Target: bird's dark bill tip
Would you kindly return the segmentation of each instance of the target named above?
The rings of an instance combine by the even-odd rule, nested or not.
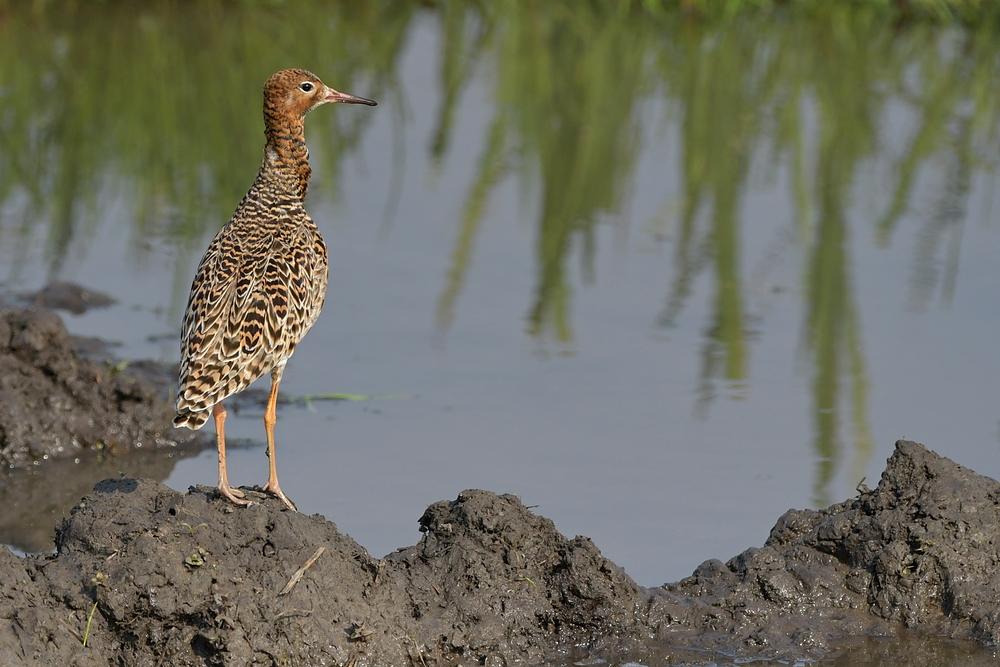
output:
[[[333,102],[353,104],[362,104],[372,106],[377,106],[376,102],[372,100],[358,96],[331,90],[327,100]]]

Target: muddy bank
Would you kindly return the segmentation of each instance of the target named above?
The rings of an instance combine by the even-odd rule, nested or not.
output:
[[[217,499],[211,489],[195,489],[184,495],[147,480],[117,479],[101,482],[58,529],[58,556],[21,562],[7,555],[0,568],[16,584],[3,590],[0,614],[11,622],[0,624],[0,661],[12,656],[42,663],[156,665],[331,664],[420,665],[459,660],[498,665],[525,659],[534,662],[581,641],[643,640],[643,593],[586,538],[564,539],[549,520],[532,515],[516,498],[479,491],[463,492],[456,501],[434,504],[420,520],[425,537],[418,545],[377,560],[325,519],[284,511],[279,503],[250,492],[261,503],[242,510]],[[89,633],[85,622],[97,602]]]
[[[193,434],[171,428],[172,408],[166,396],[166,388],[151,381],[149,370],[139,363],[134,368],[91,360],[80,356],[59,315],[44,308],[19,309],[0,307],[0,466],[7,468],[31,465],[39,461],[63,457],[74,458],[89,450],[121,453],[140,448],[173,448],[196,439]]]
[[[1000,544],[1000,485],[912,443],[900,441],[877,489],[821,511],[791,511],[779,519],[764,547],[750,549],[726,562],[708,560],[690,578],[658,589],[641,589],[586,537],[564,538],[549,520],[535,515],[514,497],[473,490],[430,506],[420,519],[422,541],[378,560],[322,517],[297,514],[250,490],[255,505],[236,509],[203,487],[181,494],[149,480],[111,479],[100,482],[59,527],[56,556],[20,559],[0,548],[0,660],[3,664],[132,665],[352,665],[537,664],[547,661],[640,660],[649,665],[681,661],[720,662],[724,657],[833,658],[844,648],[886,653],[885,643],[865,644],[869,637],[900,639],[912,632],[994,644],[1000,637]],[[956,651],[968,653],[968,644],[946,643]]]
[[[691,577],[654,591],[650,620],[657,637],[708,649],[733,650],[752,655],[786,657],[798,652],[817,658],[836,648],[843,638],[863,635],[892,638],[903,628],[996,646],[1000,633],[1000,485],[912,442],[899,441],[877,488],[821,511],[791,510],[779,519],[762,548],[751,548],[727,562],[705,561]]]
[[[195,454],[213,442],[211,436],[173,428],[169,394],[175,382],[176,369],[149,360],[124,364],[113,358],[106,342],[69,336],[59,316],[45,308],[16,309],[0,304],[0,508],[0,542],[30,553],[53,550],[54,526],[98,480],[121,474],[165,480],[179,457]],[[69,284],[57,284],[21,299],[76,311],[108,303],[108,298]]]
[[[85,495],[91,492],[96,482],[106,478],[121,476],[151,478],[159,482],[168,478],[179,460],[194,453],[185,446],[168,449],[137,449],[120,456],[107,452],[89,453],[74,459],[58,459],[46,462],[42,465],[4,471],[0,478],[0,544],[6,544],[27,553],[51,552],[54,548],[55,527]]]

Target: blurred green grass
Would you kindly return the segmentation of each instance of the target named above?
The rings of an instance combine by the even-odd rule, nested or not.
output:
[[[940,23],[962,22],[970,24],[988,21],[996,22],[1000,17],[1000,7],[990,0],[636,0],[644,9],[654,14],[679,12],[704,20],[731,20],[749,15],[776,12],[795,12],[803,14],[828,11],[832,7],[871,12],[879,18],[898,22],[925,21]]]

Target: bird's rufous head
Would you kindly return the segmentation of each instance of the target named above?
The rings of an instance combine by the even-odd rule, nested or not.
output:
[[[375,106],[376,102],[368,99],[340,92],[326,85],[316,76],[308,71],[300,69],[285,69],[276,73],[269,78],[264,87],[265,110],[275,115],[296,117],[300,118],[316,107],[326,103],[345,103]]]

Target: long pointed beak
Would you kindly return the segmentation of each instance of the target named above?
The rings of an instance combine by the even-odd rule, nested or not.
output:
[[[324,92],[323,101],[330,103],[338,103],[361,104],[372,106],[377,106],[376,102],[368,99],[340,92],[331,88],[326,85]]]

